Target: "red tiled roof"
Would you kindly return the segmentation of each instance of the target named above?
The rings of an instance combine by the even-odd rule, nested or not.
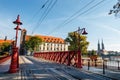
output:
[[[45,42],[60,43],[64,43],[64,40],[61,38],[49,36],[38,35],[34,35],[40,38]],[[28,40],[31,36],[30,35],[26,35],[26,40]]]
[[[6,40],[0,39],[0,43],[2,43],[6,42],[11,43],[13,41],[11,40]]]

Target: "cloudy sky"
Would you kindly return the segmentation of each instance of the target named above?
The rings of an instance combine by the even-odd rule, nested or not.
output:
[[[103,40],[105,45],[105,49],[108,50],[120,51],[120,27],[119,22],[120,24],[120,18],[114,16],[114,14],[110,15],[108,15],[110,9],[112,9],[113,5],[114,5],[119,1],[117,0],[0,0],[0,38],[3,39],[6,35],[8,38],[9,39],[13,39],[15,36],[15,31],[13,28],[17,27],[11,22],[15,21],[18,14],[20,15],[20,18],[23,23],[21,26],[22,30],[24,27],[27,31],[27,34],[32,35],[38,34],[59,37],[63,38],[63,39],[67,37],[68,32],[70,32],[74,31],[78,29],[78,27],[82,28],[86,28],[87,33],[88,31],[87,39],[90,43],[89,48],[87,49],[92,50],[92,49],[96,50],[97,48],[98,39],[101,43],[101,40]]]

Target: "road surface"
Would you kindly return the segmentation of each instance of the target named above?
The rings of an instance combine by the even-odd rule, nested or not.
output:
[[[97,74],[86,72],[76,68],[64,65],[59,64],[52,62],[50,62],[40,59],[29,56],[20,56],[20,67],[21,79],[24,80],[114,80],[108,77],[102,76]]]

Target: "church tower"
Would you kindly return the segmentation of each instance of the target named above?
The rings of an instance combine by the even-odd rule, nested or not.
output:
[[[98,39],[98,44],[97,48],[98,46],[97,54],[99,55],[103,55],[105,52],[105,47],[102,39],[101,46],[99,41]]]
[[[97,47],[98,47],[97,53],[98,55],[102,56],[106,54],[108,54],[107,51],[105,49],[104,43],[102,39],[101,43],[99,42],[99,40],[98,40],[98,44]],[[100,44],[102,44],[100,45]]]
[[[99,56],[100,54],[100,50],[101,52],[100,48],[100,44],[98,39],[98,49],[97,52]]]
[[[101,44],[102,46],[102,51],[106,50],[105,49],[103,41],[103,39]]]

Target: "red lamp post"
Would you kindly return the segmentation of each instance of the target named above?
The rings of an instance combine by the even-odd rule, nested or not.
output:
[[[19,25],[22,25],[22,22],[20,22],[20,19],[18,14],[16,21],[12,22],[17,25],[16,28],[14,28],[16,31],[16,36],[15,43],[13,43],[12,54],[12,56],[11,63],[9,71],[10,73],[14,73],[18,71],[19,69],[19,57],[17,44],[18,34],[18,30],[22,30],[19,28]]]
[[[81,53],[80,42],[81,38],[80,40],[80,35],[87,35],[88,34],[85,30],[85,28],[80,29],[80,28],[79,26],[77,31],[74,31],[79,33],[77,34],[80,34],[78,38],[78,43],[79,41],[78,45],[78,49],[77,60],[77,66],[78,68],[82,68],[82,62]]]

